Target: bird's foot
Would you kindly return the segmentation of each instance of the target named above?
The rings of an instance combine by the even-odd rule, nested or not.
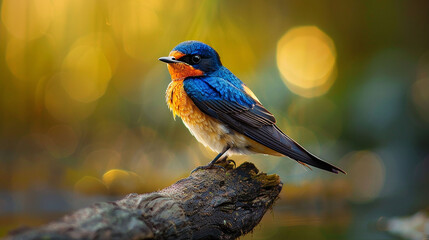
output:
[[[234,160],[230,159],[225,159],[227,163],[228,166],[231,162],[234,166],[233,168],[236,168],[236,162]]]

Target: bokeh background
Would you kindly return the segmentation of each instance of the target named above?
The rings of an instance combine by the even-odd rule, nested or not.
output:
[[[429,207],[429,1],[340,1],[178,1],[154,0],[2,0],[1,5],[0,51],[0,237],[16,227],[40,225],[73,210],[96,202],[117,199],[131,192],[150,192],[167,186],[188,175],[192,169],[211,160],[216,155],[198,143],[179,120],[174,121],[165,103],[164,93],[170,80],[166,66],[157,59],[168,54],[173,47],[184,40],[200,40],[212,46],[219,52],[222,62],[251,88],[262,102],[277,117],[279,127],[312,152],[347,171],[348,175],[336,175],[315,169],[311,171],[288,159],[257,155],[232,157],[238,162],[250,161],[263,171],[280,175],[285,187],[274,209],[267,213],[262,222],[247,239],[400,239],[397,235],[388,232],[388,219],[398,216],[408,216]]]

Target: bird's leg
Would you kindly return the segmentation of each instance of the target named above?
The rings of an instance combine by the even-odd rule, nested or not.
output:
[[[226,146],[221,153],[220,153],[208,164],[204,166],[200,166],[194,169],[191,173],[192,173],[198,170],[203,169],[207,169],[216,167],[217,168],[223,168],[223,169],[225,168],[219,165],[215,165],[215,164],[219,159],[220,158],[230,149],[230,146]],[[229,156],[226,156],[222,158],[222,160],[227,158]]]
[[[222,152],[217,155],[207,166],[213,166],[219,159],[220,158],[231,148],[228,146],[224,148]],[[225,160],[228,156],[224,156],[221,160]]]

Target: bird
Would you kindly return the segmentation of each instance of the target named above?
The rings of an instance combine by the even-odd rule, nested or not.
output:
[[[262,104],[251,90],[244,83],[222,64],[218,53],[211,46],[199,41],[192,40],[183,42],[174,47],[167,57],[160,57],[159,61],[166,62],[171,79],[166,91],[165,96],[168,107],[172,111],[174,119],[179,116],[191,133],[198,141],[218,154],[208,165],[202,167],[213,168],[218,160],[225,159],[232,155],[264,154],[278,156],[286,156],[307,167],[311,166],[335,173],[346,173],[339,168],[324,161],[312,154],[287,135],[277,126],[275,117]]]

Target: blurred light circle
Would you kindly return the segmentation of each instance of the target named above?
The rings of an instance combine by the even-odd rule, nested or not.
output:
[[[93,32],[81,37],[75,41],[72,48],[80,46],[89,46],[98,50],[103,54],[108,61],[112,74],[116,71],[117,64],[120,58],[117,46],[114,39],[112,38],[112,34],[108,32]]]
[[[21,39],[29,40],[34,39],[43,35],[46,33],[50,25],[52,18],[52,0],[4,0],[2,5],[1,14],[1,19],[9,33],[15,37]]]
[[[159,8],[159,1],[129,1],[121,2],[111,1],[109,8],[109,23],[112,27],[113,31],[118,38],[122,39],[123,48],[128,55],[134,58],[147,63],[153,63],[153,59],[147,56],[157,56],[162,54],[161,49],[156,47],[151,47],[159,44],[161,39],[161,35],[164,34],[163,29],[159,27],[160,23],[160,19],[157,13],[157,9]]]
[[[68,125],[57,125],[53,126],[48,130],[46,134],[48,138],[47,137],[46,146],[47,150],[55,157],[59,158],[63,158],[71,155],[75,151],[78,144],[78,137],[76,133],[72,127]]]
[[[60,73],[51,78],[46,86],[44,100],[45,106],[49,113],[55,118],[61,121],[71,123],[80,121],[86,118],[92,114],[95,108],[96,104],[94,103],[87,103],[79,102],[71,98],[64,89],[61,85],[61,79],[65,76]]]
[[[385,167],[383,162],[379,156],[372,152],[368,151],[360,151],[351,153],[345,157],[347,164],[346,170],[348,179],[350,182],[352,190],[351,195],[349,199],[355,202],[362,203],[371,201],[377,198],[384,184],[385,178]]]
[[[43,38],[29,42],[20,39],[10,38],[7,44],[5,54],[5,58],[8,68],[16,78],[23,80],[29,79],[38,80],[42,77],[47,75],[53,71],[55,65],[52,43],[51,39],[47,38]]]
[[[119,195],[136,192],[141,192],[142,186],[142,182],[140,177],[136,173],[128,171],[117,169],[113,169],[108,171],[103,175],[102,179],[108,188],[110,193],[115,195]]]
[[[82,45],[74,48],[69,52],[63,63],[62,68],[65,74],[63,76],[61,80],[63,86],[71,98],[78,101],[85,102],[85,103],[94,101],[104,95],[111,77],[111,70],[110,65],[102,50],[97,47]]]
[[[290,90],[299,95],[306,97],[312,97],[319,96],[327,92],[333,83],[336,77],[336,52],[333,40],[318,28],[314,26],[303,26],[294,28],[288,31],[279,41],[277,47],[277,66],[285,83]]]

